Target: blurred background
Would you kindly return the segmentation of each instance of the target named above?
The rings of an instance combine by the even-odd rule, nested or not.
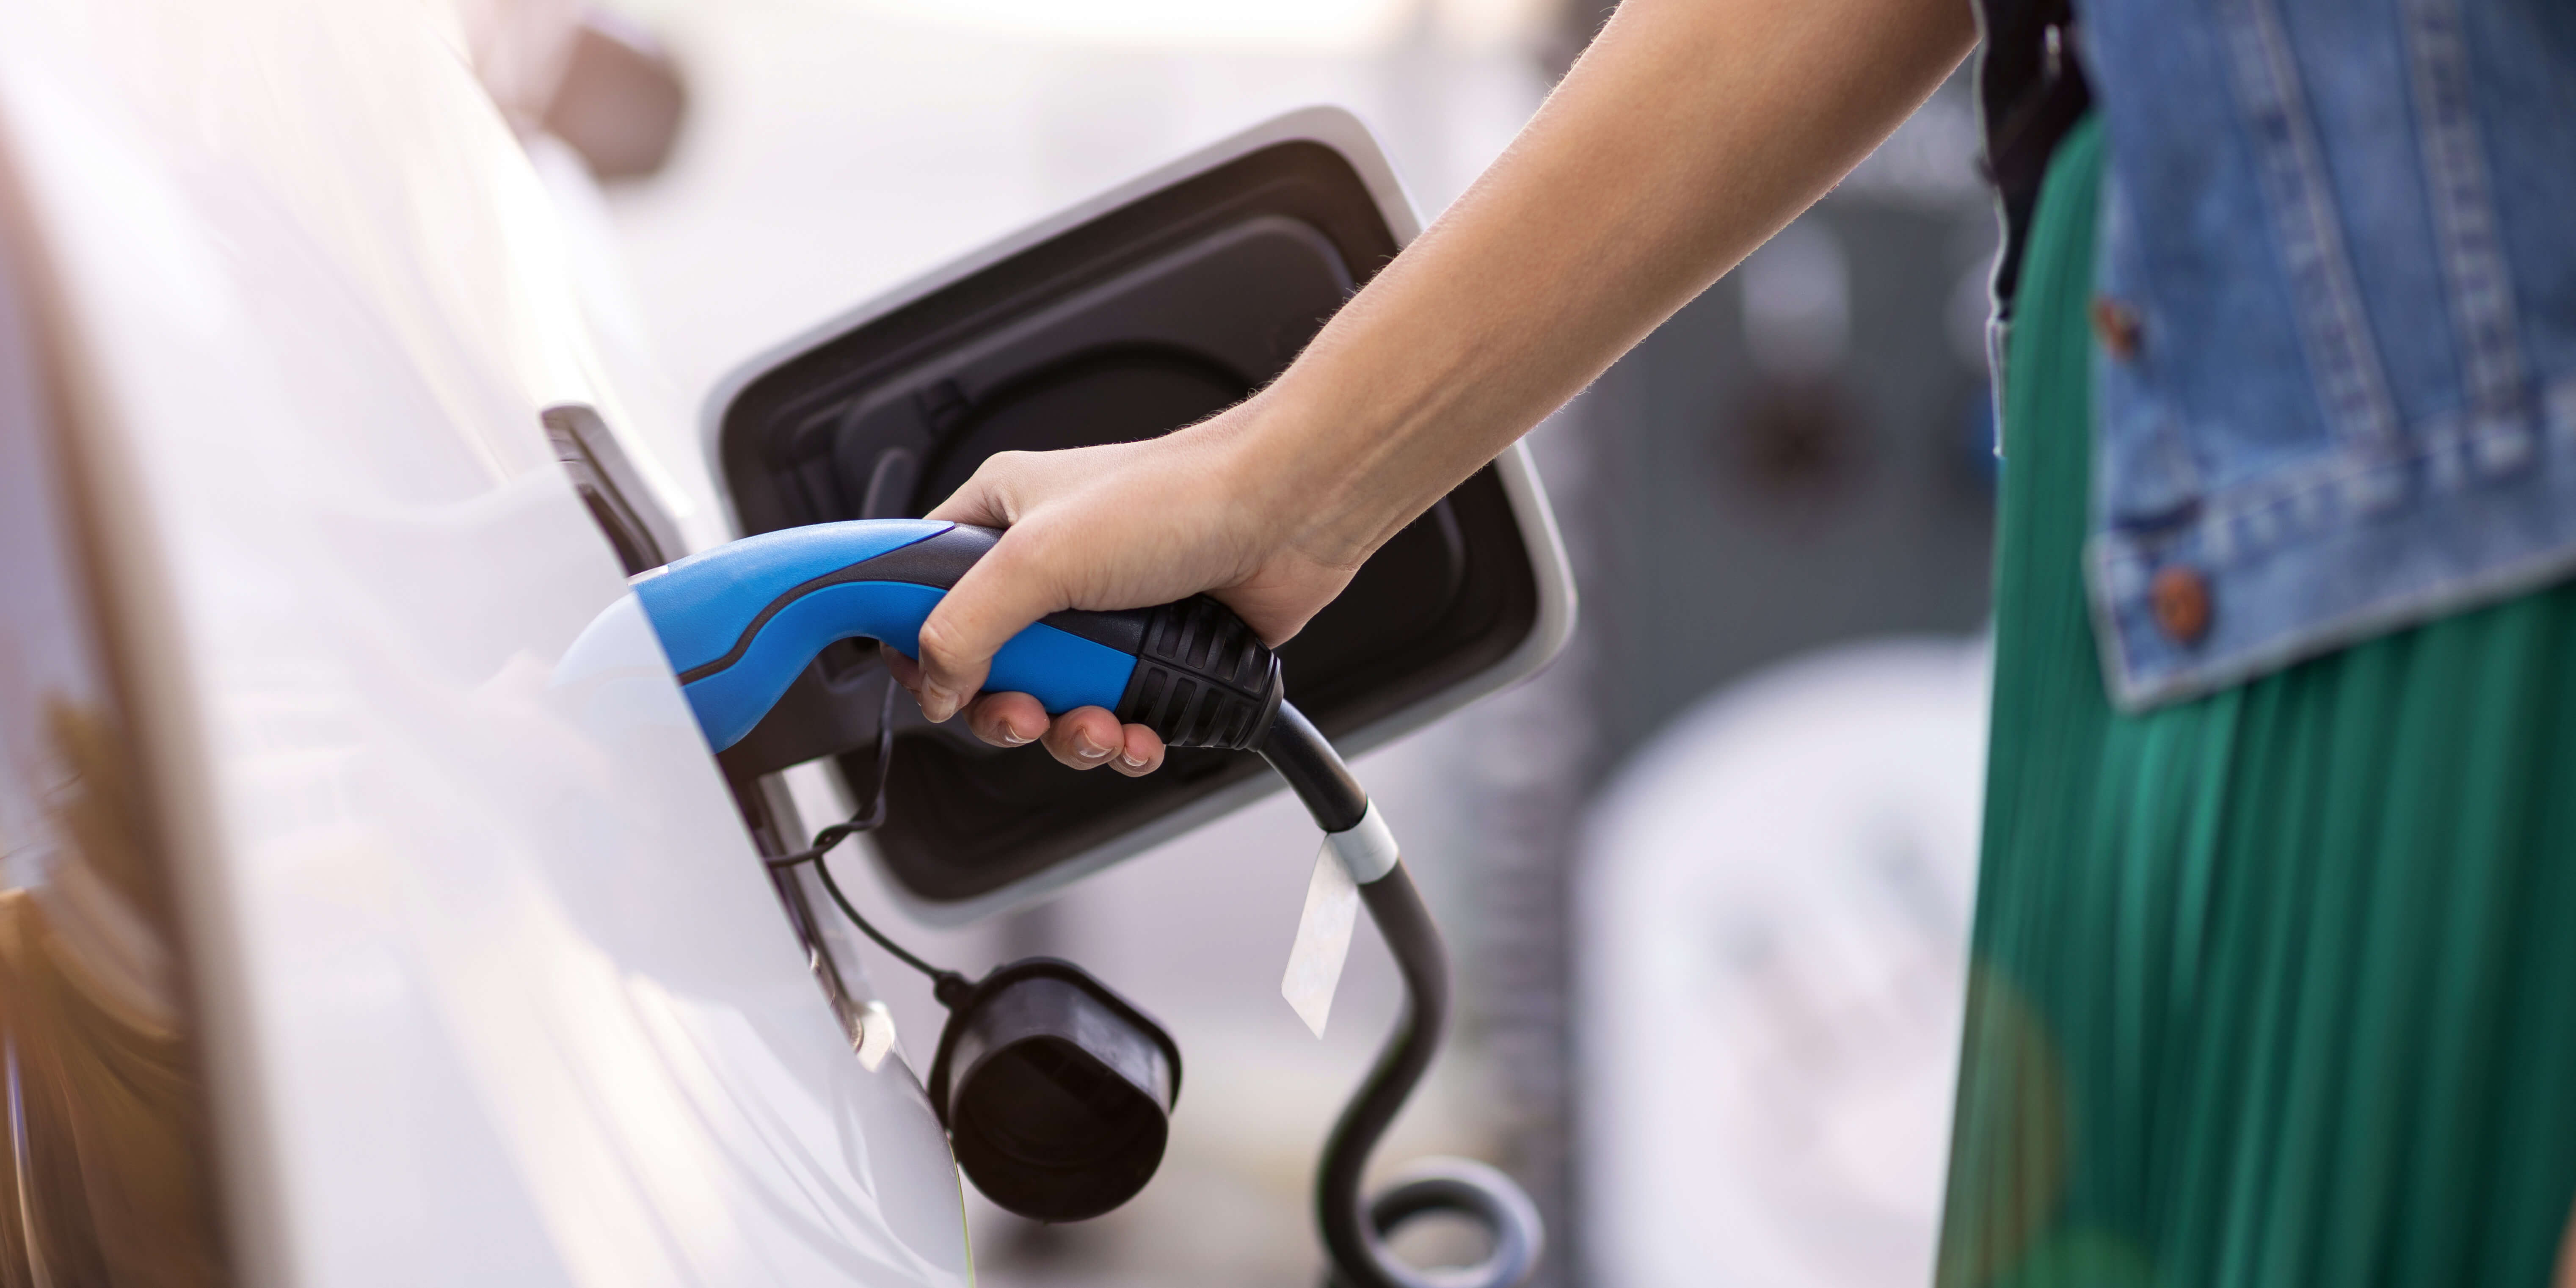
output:
[[[1451,939],[1463,1010],[1453,1045],[1380,1158],[1456,1152],[1504,1164],[1537,1198],[1551,1229],[1544,1285],[1854,1285],[1928,1282],[1948,1122],[1982,772],[1987,564],[1994,467],[1981,335],[1993,235],[1965,84],[1953,81],[1839,189],[1641,346],[1533,439],[1584,597],[1576,639],[1551,670],[1363,763]],[[596,320],[674,468],[703,472],[696,409],[727,370],[783,337],[1124,179],[1286,109],[1339,103],[1374,129],[1426,218],[1457,196],[1508,141],[1608,14],[1589,0],[632,0],[608,6],[467,3],[482,74],[518,119],[585,252]],[[1316,847],[1310,823],[1275,799],[1031,908],[961,931],[909,930],[926,954],[970,970],[1037,951],[1077,958],[1160,1016],[1184,1043],[1189,1075],[1162,1173],[1125,1209],[1082,1226],[1035,1227],[969,1198],[979,1280],[990,1285],[1314,1285],[1320,1275],[1306,1188],[1323,1135],[1393,1018],[1397,991],[1386,956],[1362,933],[1324,1041],[1313,1039],[1277,993]],[[869,957],[908,1053],[925,1062],[942,1014],[909,972]],[[1477,1255],[1469,1232],[1413,1229],[1398,1244],[1426,1263]],[[796,784],[812,818],[835,807],[812,769]]]

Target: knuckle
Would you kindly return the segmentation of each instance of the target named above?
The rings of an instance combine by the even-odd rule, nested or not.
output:
[[[921,661],[926,664],[951,664],[961,660],[958,647],[959,641],[953,638],[954,628],[937,614],[933,614],[920,628],[917,638]]]
[[[1055,530],[1056,526],[1044,517],[1027,517],[1016,523],[986,559],[1008,570],[1025,573],[1043,566],[1060,552],[1063,543]]]
[[[980,463],[971,475],[966,487],[987,493],[999,500],[1006,512],[1017,507],[1012,504],[1013,484],[1027,476],[1033,466],[1033,453],[1020,450],[1005,450],[993,454]]]

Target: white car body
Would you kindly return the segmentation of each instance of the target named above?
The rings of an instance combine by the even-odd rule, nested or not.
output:
[[[587,403],[622,437],[633,428],[585,324],[562,226],[525,152],[467,63],[452,19],[410,0],[291,4],[60,0],[0,12],[0,176],[22,309],[40,338],[118,659],[130,724],[174,879],[219,1174],[212,1178],[235,1282],[270,1285],[960,1284],[970,1280],[958,1181],[936,1119],[904,1060],[864,1068],[817,982],[641,615],[626,618],[622,647],[658,682],[598,691],[549,685],[561,653],[626,584],[539,429],[541,408]]]
[[[0,731],[0,1145],[0,1281],[346,1286],[971,1283],[961,1183],[944,1133],[841,926],[812,917],[811,870],[773,877],[755,847],[802,836],[775,776],[735,791],[710,755],[624,573],[734,535],[709,467],[727,398],[784,354],[1266,145],[1338,153],[1394,247],[1419,227],[1381,153],[1347,113],[1316,108],[1249,129],[902,287],[761,358],[715,394],[700,447],[622,319],[595,193],[557,143],[525,144],[478,73],[460,20],[436,0],[12,0],[0,9],[0,605]],[[1489,628],[1507,647],[1335,735],[1356,752],[1533,672],[1564,642],[1575,610],[1563,552],[1524,453],[1495,462],[1491,585],[1527,569],[1525,622]],[[1266,774],[1200,797],[939,916],[970,919],[1034,897],[1274,788]],[[616,463],[617,505],[649,511],[657,559],[626,565],[555,439],[567,415]],[[129,804],[135,844],[107,846],[78,827]]]

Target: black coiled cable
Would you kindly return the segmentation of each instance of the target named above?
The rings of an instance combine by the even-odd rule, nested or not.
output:
[[[1394,957],[1406,987],[1405,1004],[1393,1035],[1331,1133],[1318,1171],[1318,1218],[1337,1288],[1511,1288],[1529,1277],[1543,1248],[1543,1228],[1534,1206],[1517,1184],[1493,1168],[1459,1159],[1427,1160],[1372,1197],[1360,1189],[1369,1156],[1430,1065],[1443,1035],[1450,1003],[1446,949],[1401,859],[1385,876],[1360,886],[1362,902]],[[1283,704],[1257,749],[1299,796],[1325,832],[1342,832],[1358,825],[1368,810],[1367,796],[1330,744],[1293,706]],[[1472,1219],[1489,1231],[1492,1249],[1475,1267],[1427,1272],[1406,1264],[1387,1246],[1387,1236],[1409,1219],[1447,1211]]]

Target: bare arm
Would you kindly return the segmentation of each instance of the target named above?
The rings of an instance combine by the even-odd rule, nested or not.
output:
[[[1470,190],[1342,309],[1280,379],[1238,407],[1187,430],[1139,444],[996,457],[932,515],[1012,529],[925,624],[920,666],[892,659],[933,719],[945,719],[979,688],[992,653],[1022,627],[1057,608],[1131,608],[1208,590],[1274,643],[1295,634],[1382,542],[1529,429],[1840,179],[1954,69],[1975,36],[1968,0],[1628,0],[1508,150]],[[969,719],[979,734],[1007,745],[1041,735],[1067,764],[1150,773],[1163,754],[1155,735],[1092,707],[1049,720],[1027,695],[995,694],[977,700]]]

